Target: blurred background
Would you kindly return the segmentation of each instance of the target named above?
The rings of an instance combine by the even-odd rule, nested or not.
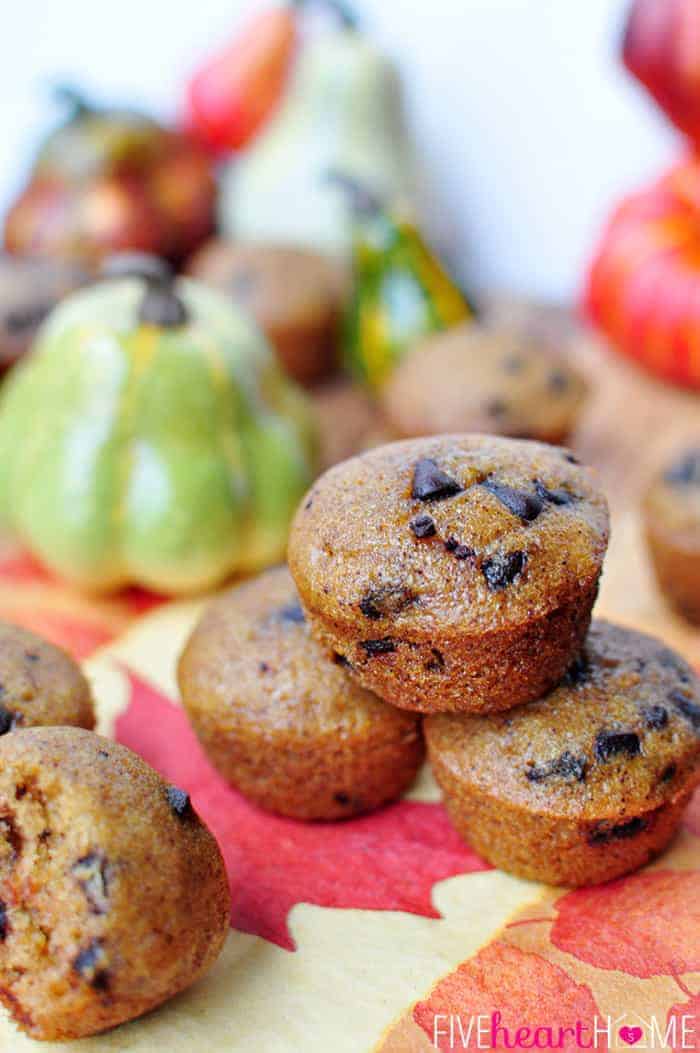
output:
[[[622,193],[656,175],[681,149],[678,136],[618,61],[617,51],[627,0],[437,0],[421,5],[412,0],[355,0],[363,24],[399,67],[407,115],[422,169],[424,210],[428,229],[463,282],[475,290],[498,288],[547,299],[572,299],[603,220]],[[134,103],[166,119],[176,116],[187,76],[213,48],[228,40],[261,5],[253,0],[200,0],[195,4],[133,0],[108,5],[78,0],[26,0],[13,6],[4,25],[0,69],[0,211],[4,211],[24,181],[35,147],[60,114],[50,98],[50,86],[58,78],[78,83],[99,101]]]

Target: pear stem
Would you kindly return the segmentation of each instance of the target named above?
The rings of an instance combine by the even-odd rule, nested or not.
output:
[[[357,14],[346,2],[346,0],[291,0],[292,6],[301,9],[307,6],[311,2],[316,2],[326,6],[339,20],[342,26],[347,29],[358,29],[359,21]]]

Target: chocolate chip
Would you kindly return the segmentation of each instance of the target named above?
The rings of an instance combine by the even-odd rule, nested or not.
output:
[[[528,780],[532,782],[540,782],[555,776],[559,776],[565,779],[580,782],[585,781],[587,766],[586,756],[576,756],[567,750],[558,757],[542,765],[529,767],[525,773]]]
[[[4,735],[13,729],[17,724],[21,722],[21,718],[19,714],[11,711],[1,704],[0,705],[0,735]]]
[[[577,496],[562,488],[558,488],[553,490],[548,488],[539,480],[535,480],[535,490],[539,497],[544,501],[559,506],[565,506],[573,503],[578,500]]]
[[[673,762],[666,766],[666,767],[661,774],[660,779],[663,782],[668,782],[672,780],[675,776],[677,772],[677,765]]]
[[[403,610],[415,603],[417,598],[413,591],[400,585],[391,585],[387,584],[369,590],[360,601],[359,606],[363,615],[371,620],[376,620],[384,617],[397,615]]]
[[[108,751],[103,750],[99,750],[98,753],[99,756],[105,758],[109,758],[110,755]]]
[[[664,728],[668,723],[669,718],[667,709],[660,705],[653,705],[642,709],[646,727],[656,730]]]
[[[334,799],[338,804],[342,806],[346,806],[350,804],[350,799],[349,795],[343,792],[339,792],[334,794]]]
[[[512,584],[522,572],[527,562],[527,554],[519,550],[508,553],[500,553],[486,559],[482,565],[482,572],[486,580],[488,588],[492,591],[498,591]]]
[[[665,481],[673,484],[687,486],[696,485],[700,485],[700,449],[695,449],[689,451],[667,469],[664,474]]]
[[[684,717],[689,720],[694,729],[700,731],[700,705],[694,702],[679,690],[674,690],[669,693],[668,698]]]
[[[485,411],[488,416],[496,418],[500,418],[507,414],[508,407],[505,401],[499,398],[493,398],[486,403],[485,407]]]
[[[624,753],[633,758],[640,753],[641,745],[639,735],[635,732],[600,731],[596,736],[594,749],[597,760],[604,762],[616,755]]]
[[[4,902],[0,900],[0,941],[4,941],[6,939],[9,929],[9,921],[6,906]]]
[[[188,319],[188,312],[182,300],[170,286],[153,284],[147,287],[140,304],[138,311],[139,322],[165,328],[172,328],[184,325]]]
[[[443,500],[460,493],[464,490],[459,483],[440,469],[434,460],[425,458],[415,464],[411,496],[415,499],[426,502]]]
[[[446,540],[444,544],[447,551],[452,554],[459,560],[466,560],[472,558],[476,555],[474,549],[460,542],[451,535]]]
[[[410,521],[409,526],[415,537],[420,539],[434,536],[436,532],[435,522],[431,516],[426,514],[422,514],[415,517]]]
[[[333,660],[335,664],[345,668],[351,669],[353,667],[347,657],[339,653],[333,653]]]
[[[525,522],[530,522],[536,519],[541,513],[544,507],[542,499],[537,496],[496,481],[487,479],[480,485],[492,494],[507,508],[509,512]]]
[[[647,828],[648,824],[647,820],[641,817],[636,817],[628,821],[611,826],[603,823],[597,825],[595,829],[588,835],[588,842],[593,845],[604,844],[614,840],[627,839],[635,836],[643,831]]]
[[[567,390],[569,386],[569,377],[561,370],[552,370],[548,376],[547,385],[549,390],[557,394],[560,394]]]
[[[389,637],[378,639],[373,639],[361,641],[360,646],[369,657],[395,652],[396,648],[395,641]]]
[[[425,670],[431,672],[444,670],[445,666],[444,658],[440,650],[433,648],[431,650],[432,658],[427,661],[424,665]]]
[[[105,914],[108,909],[108,866],[104,855],[100,852],[95,851],[87,854],[76,861],[72,866],[71,871],[81,887],[85,895],[91,910],[94,914]]]
[[[590,666],[587,658],[582,652],[574,660],[569,667],[565,676],[566,683],[571,686],[580,686],[587,682],[590,674]]]
[[[266,674],[270,672],[270,667],[268,663],[264,661],[260,661],[258,665],[258,669],[261,674]]]
[[[180,817],[185,817],[191,811],[191,805],[189,795],[181,789],[171,784],[167,789],[167,797],[169,805],[176,815]]]
[[[580,464],[580,460],[572,453],[569,451],[564,451],[562,455],[567,462],[571,464],[578,465]]]
[[[306,620],[302,607],[297,600],[280,608],[278,612],[278,616],[281,621],[299,624],[304,624]]]
[[[105,990],[108,986],[109,979],[107,969],[108,959],[101,940],[95,939],[82,950],[78,954],[74,959],[72,965],[74,971],[92,987],[97,990]]]

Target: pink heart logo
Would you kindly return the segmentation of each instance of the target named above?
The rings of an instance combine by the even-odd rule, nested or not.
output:
[[[626,1043],[630,1045],[635,1045],[642,1037],[643,1033],[642,1028],[638,1026],[632,1027],[625,1026],[620,1028],[619,1033],[619,1037]]]

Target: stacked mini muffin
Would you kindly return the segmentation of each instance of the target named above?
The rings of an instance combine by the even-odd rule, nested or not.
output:
[[[486,859],[517,874],[554,883],[577,885],[607,880],[643,864],[666,845],[700,776],[700,685],[686,662],[653,638],[590,619],[608,540],[609,510],[592,474],[566,449],[484,435],[450,435],[389,444],[338,465],[318,480],[298,510],[289,541],[289,565],[300,603],[285,570],[233,590],[210,611],[183,654],[179,673],[185,703],[205,747],[227,778],[258,801],[281,812],[312,817],[298,802],[308,794],[318,803],[315,818],[353,813],[398,795],[420,763],[419,714],[423,714],[429,757],[454,825]],[[294,645],[280,643],[285,620],[297,627]]]

